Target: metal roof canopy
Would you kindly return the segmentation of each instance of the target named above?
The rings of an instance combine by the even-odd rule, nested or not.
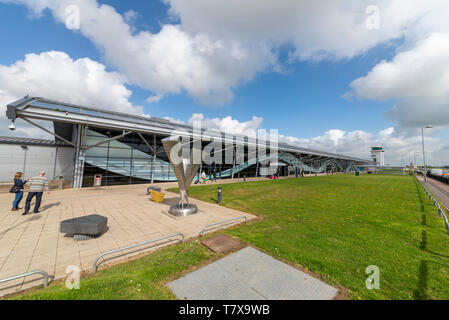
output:
[[[268,141],[262,143],[255,139],[239,135],[233,135],[231,140],[227,134],[217,131],[203,129],[201,136],[190,126],[171,122],[163,119],[157,118],[134,115],[94,108],[60,102],[39,97],[27,97],[9,104],[8,103],[6,114],[9,119],[14,121],[18,118],[27,119],[33,119],[65,123],[74,124],[83,124],[92,127],[97,127],[107,129],[132,131],[140,133],[158,134],[170,136],[173,135],[190,136],[204,140],[208,140],[219,139],[226,143],[233,143],[268,148]],[[354,157],[309,149],[295,146],[284,143],[278,143],[278,150],[336,159],[347,160],[368,164],[374,163],[373,161]]]

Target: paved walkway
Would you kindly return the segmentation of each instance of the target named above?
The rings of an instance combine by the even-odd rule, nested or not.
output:
[[[303,300],[333,300],[338,293],[337,289],[313,277],[251,247],[248,247],[230,255],[167,284],[179,299],[184,300]]]
[[[56,279],[66,278],[66,266],[75,265],[84,270],[91,270],[94,259],[103,252],[179,232],[183,232],[187,239],[196,237],[205,225],[231,218],[246,215],[250,221],[256,217],[245,213],[192,199],[191,202],[197,204],[200,210],[198,214],[182,218],[177,218],[167,215],[169,204],[177,203],[179,196],[173,193],[166,193],[165,203],[159,204],[149,201],[146,192],[147,185],[133,185],[111,187],[61,190],[55,191],[49,195],[44,194],[41,214],[22,216],[20,212],[11,212],[12,195],[8,193],[0,193],[0,279],[39,269],[43,270]],[[59,233],[60,221],[89,214],[98,214],[108,217],[109,230],[98,239],[78,242]],[[0,284],[0,296],[42,284],[42,278],[37,275]],[[124,255],[116,254],[108,263],[126,259],[143,252],[131,250]],[[177,183],[159,184],[164,189],[177,186]],[[146,251],[159,249],[161,246],[150,248]]]
[[[427,177],[427,182],[424,182],[424,177],[420,176],[417,176],[418,178],[440,202],[440,203],[444,205],[446,209],[446,211],[449,211],[449,185],[446,184],[437,180]]]

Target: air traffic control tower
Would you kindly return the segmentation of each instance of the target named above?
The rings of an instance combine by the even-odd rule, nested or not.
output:
[[[377,163],[377,165],[383,166],[385,165],[384,156],[384,150],[383,146],[375,146],[371,148],[371,157],[373,161]]]

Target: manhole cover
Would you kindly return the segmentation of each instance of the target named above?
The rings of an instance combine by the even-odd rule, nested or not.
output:
[[[234,251],[243,247],[244,245],[243,243],[226,234],[220,234],[215,236],[214,236],[200,242],[202,243],[202,244],[211,250],[216,253],[224,253]]]
[[[338,293],[337,289],[293,267],[251,247],[242,249],[167,284],[167,285],[179,299],[196,300],[316,300],[330,300],[335,298]]]

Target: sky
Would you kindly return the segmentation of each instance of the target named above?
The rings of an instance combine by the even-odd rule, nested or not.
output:
[[[151,1],[43,0],[0,0],[0,135],[45,137],[46,133],[18,119],[16,132],[9,131],[5,112],[7,104],[28,95],[125,112],[164,118],[189,124],[200,118],[204,127],[240,134],[252,134],[259,129],[278,129],[282,141],[301,146],[370,159],[370,146],[384,145],[386,162],[393,165],[405,165],[417,159],[418,166],[422,164],[422,127],[432,125],[433,129],[425,129],[426,163],[433,165],[449,165],[449,22],[445,14],[449,9],[448,0],[348,0],[344,1],[326,0],[311,1],[301,0],[155,0]]]

